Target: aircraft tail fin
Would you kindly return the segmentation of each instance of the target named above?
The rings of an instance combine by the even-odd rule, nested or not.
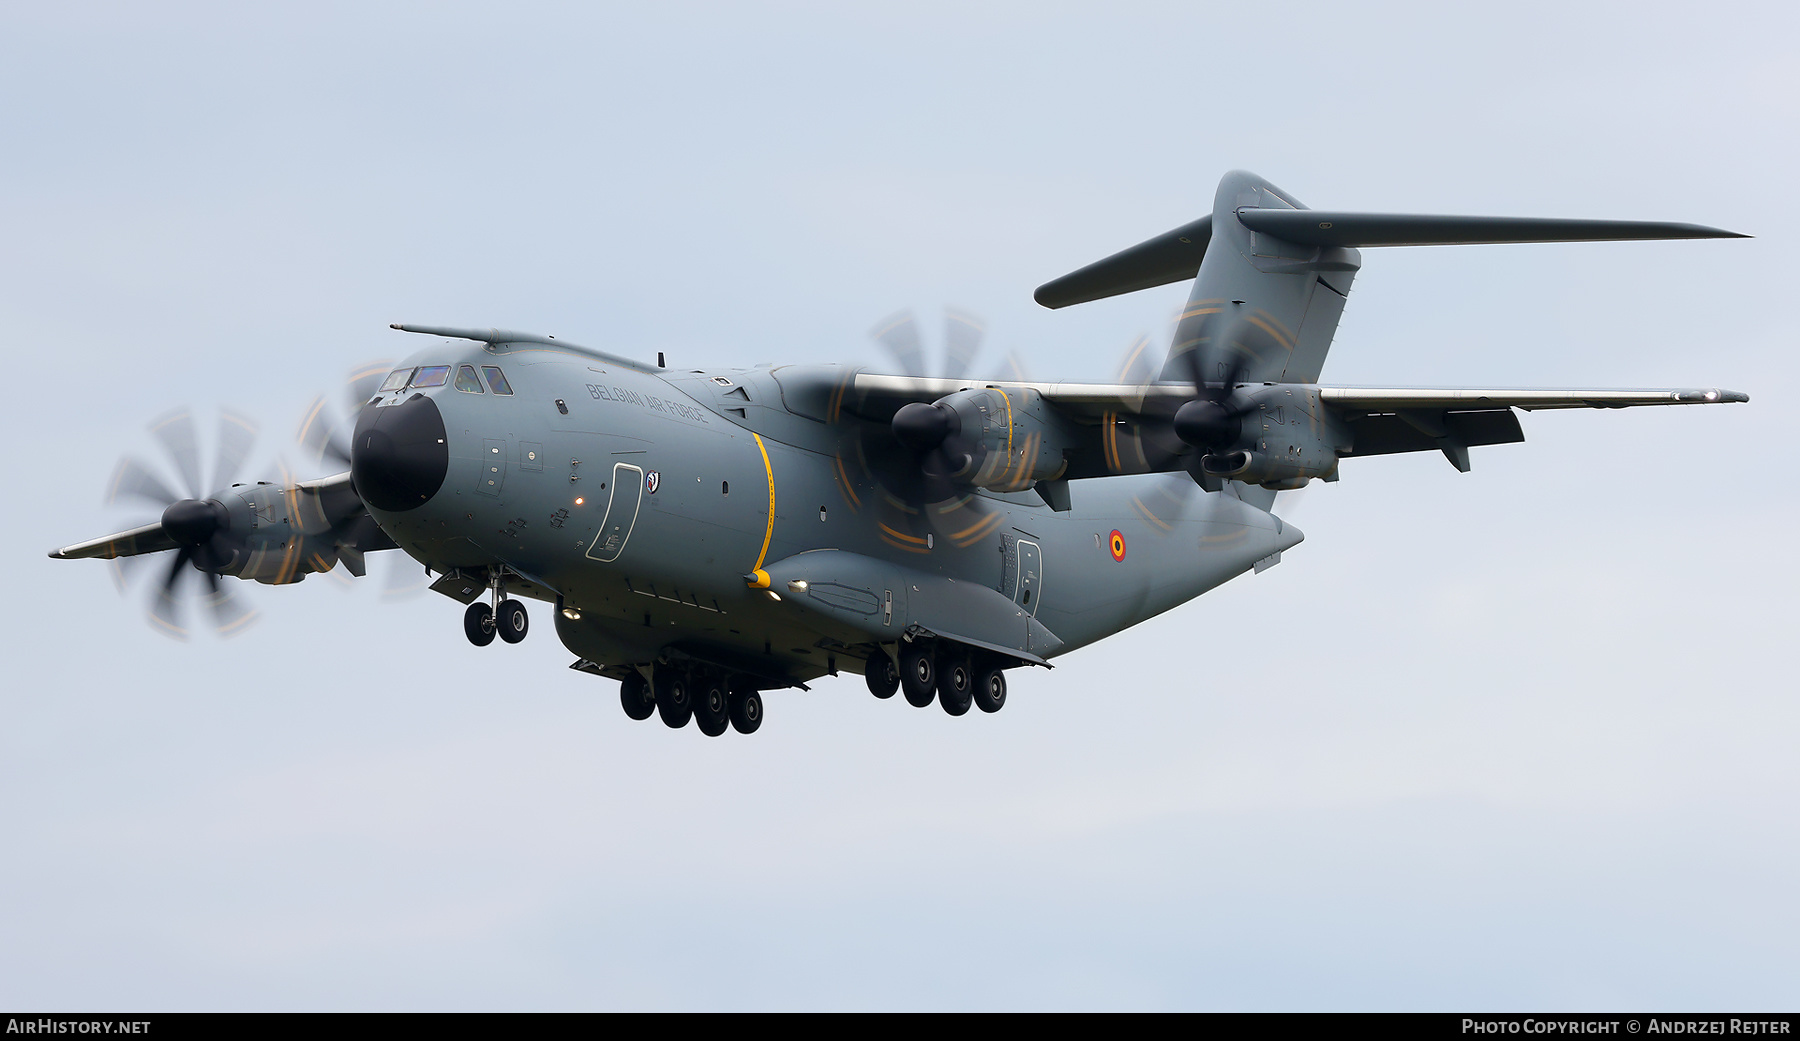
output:
[[[1748,237],[1711,227],[1666,222],[1392,214],[1312,210],[1255,174],[1233,170],[1220,181],[1211,214],[1040,286],[1034,298],[1045,307],[1057,308],[1193,278],[1194,283],[1160,377],[1163,381],[1220,380],[1228,375],[1245,382],[1316,382],[1361,260],[1358,248],[1386,246]]]
[[[1361,260],[1353,246],[1311,246],[1256,229],[1240,220],[1243,211],[1305,214],[1305,206],[1256,175],[1233,170],[1220,181],[1211,218],[1212,232],[1160,377],[1164,380],[1223,380],[1228,373],[1245,382],[1313,382],[1319,374]]]

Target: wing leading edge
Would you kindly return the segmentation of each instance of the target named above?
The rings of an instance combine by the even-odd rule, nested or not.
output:
[[[1350,387],[1259,383],[1239,386],[1277,426],[1310,415],[1304,422],[1340,458],[1439,450],[1460,470],[1469,470],[1468,448],[1525,440],[1515,411],[1744,403],[1749,395],[1724,389]],[[995,388],[1015,397],[1033,393],[1064,420],[1065,479],[1189,469],[1195,458],[1167,432],[1171,418],[1196,392],[1183,384],[991,383],[857,373],[853,389],[871,417],[889,415],[908,402],[932,402],[966,389]]]
[[[1660,405],[1743,403],[1749,400],[1747,393],[1717,389],[1461,388],[1331,387],[1319,387],[1324,403],[1343,410],[1382,411],[1401,409],[1473,410],[1507,407],[1529,410],[1579,408],[1619,408]]]
[[[1315,387],[1325,405],[1347,412],[1391,411],[1401,409],[1474,411],[1509,407],[1530,410],[1576,408],[1618,408],[1660,405],[1741,403],[1749,401],[1747,393],[1717,388],[1472,388],[1321,386]],[[1180,404],[1195,396],[1191,387],[1175,383],[1123,384],[955,381],[947,379],[886,375],[858,372],[853,385],[858,395],[898,405],[913,401],[931,402],[962,389],[987,387],[1034,391],[1071,417],[1097,419],[1106,412],[1133,416],[1159,404]]]

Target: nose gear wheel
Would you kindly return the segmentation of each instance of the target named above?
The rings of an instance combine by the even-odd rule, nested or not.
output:
[[[485,646],[492,643],[497,632],[494,620],[494,613],[487,603],[477,602],[468,607],[464,615],[464,630],[469,642],[478,647]]]
[[[501,639],[508,643],[517,644],[526,637],[529,627],[528,615],[523,604],[514,598],[501,601],[494,623]]]

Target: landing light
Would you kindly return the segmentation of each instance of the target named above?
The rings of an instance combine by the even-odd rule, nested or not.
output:
[[[583,505],[586,500],[582,497],[577,497],[574,501],[574,505],[579,506]]]
[[[792,580],[787,583],[787,587],[791,593],[798,594],[805,594],[810,586],[806,580]]]
[[[578,608],[570,607],[564,607],[561,613],[567,619],[573,621],[579,621],[582,617],[581,612]]]

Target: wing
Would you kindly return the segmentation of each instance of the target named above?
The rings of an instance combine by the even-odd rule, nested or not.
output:
[[[1467,447],[1523,441],[1514,411],[1736,403],[1749,401],[1745,393],[1715,388],[1612,389],[1608,388],[1430,388],[1319,386],[1302,384],[1246,384],[1240,389],[1246,397],[1261,400],[1260,409],[1290,403],[1315,421],[1335,423],[1345,436],[1333,439],[1336,455],[1346,457],[1441,449],[1459,469],[1467,469]],[[966,388],[991,387],[1015,395],[1035,395],[1061,418],[1068,479],[1191,469],[1187,449],[1170,439],[1170,418],[1196,394],[1193,387],[1177,383],[1111,384],[1060,382],[972,382],[857,372],[854,378],[854,400],[870,416],[888,416],[907,402],[932,402]]]
[[[1579,408],[1619,408],[1656,405],[1739,403],[1748,402],[1748,394],[1720,389],[1452,388],[1338,387],[1319,387],[1322,400],[1331,407],[1347,413],[1391,412],[1402,409],[1465,411],[1507,407],[1527,410]]]
[[[1715,388],[1691,389],[1544,388],[1439,388],[1320,386],[1316,388],[1325,404],[1346,412],[1391,411],[1397,408],[1472,410],[1512,407],[1527,410],[1566,408],[1617,408],[1656,405],[1738,403],[1750,400],[1745,393]],[[911,401],[931,402],[956,391],[976,387],[1034,391],[1069,415],[1096,417],[1105,412],[1139,413],[1160,403],[1180,404],[1193,396],[1192,388],[1178,383],[1156,383],[1139,385],[1062,382],[975,382],[857,372],[853,388],[863,399],[885,401],[892,409]]]

